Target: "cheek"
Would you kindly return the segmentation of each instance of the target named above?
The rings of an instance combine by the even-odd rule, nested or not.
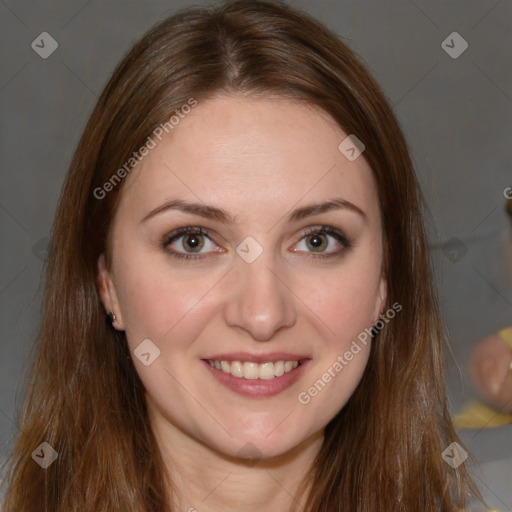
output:
[[[216,312],[221,310],[230,294],[232,276],[228,276],[225,269],[204,271],[194,268],[175,269],[171,272],[166,262],[153,262],[145,265],[142,257],[119,262],[116,287],[125,329],[129,344],[132,350],[144,339],[149,338],[160,344],[168,345],[168,340],[172,339],[174,348],[193,341]],[[299,316],[309,323],[315,323],[340,349],[372,323],[377,299],[378,263],[370,258],[352,258],[343,266],[312,270],[305,267],[289,269],[284,276],[292,293],[284,299],[293,302]]]
[[[327,327],[334,339],[344,342],[355,337],[363,330],[372,325],[381,303],[379,293],[380,274],[375,270],[379,267],[376,265],[367,269],[354,265],[324,273],[323,275],[316,274],[314,279],[297,279],[294,289],[307,305]]]
[[[336,413],[348,400],[362,377],[368,361],[371,344],[371,328],[381,303],[379,294],[380,270],[380,261],[371,257],[366,259],[362,258],[354,258],[338,268],[322,276],[317,274],[315,279],[302,280],[302,284],[296,283],[298,293],[303,297],[307,297],[305,313],[309,318],[309,322],[314,323],[318,326],[318,331],[326,334],[317,346],[319,358],[312,369],[314,379],[311,383],[313,387],[305,391],[309,397],[320,396],[315,400],[317,407],[325,409],[316,413],[328,416]]]
[[[203,275],[199,278],[186,272],[177,272],[169,273],[169,269],[152,265],[136,269],[133,265],[126,265],[119,275],[120,291],[118,295],[128,342],[133,348],[138,341],[146,338],[153,339],[159,344],[172,336],[174,345],[179,344],[178,339],[186,338],[194,339],[194,332],[199,331],[200,325],[199,318],[205,315],[205,311],[209,303],[208,297],[218,279],[211,275]]]

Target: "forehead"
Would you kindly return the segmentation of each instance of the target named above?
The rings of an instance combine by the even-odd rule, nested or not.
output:
[[[347,136],[330,115],[312,106],[280,98],[244,98],[229,96],[219,96],[201,102],[176,125],[136,167],[128,177],[122,195],[120,207],[140,216],[149,208],[153,208],[172,197],[182,197],[226,208],[235,215],[256,213],[260,216],[278,216],[294,205],[332,197],[342,197],[365,207],[369,216],[379,216],[377,194],[371,169],[362,157],[350,162],[337,148]]]

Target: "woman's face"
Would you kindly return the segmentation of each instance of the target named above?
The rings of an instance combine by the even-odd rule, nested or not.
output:
[[[352,395],[366,367],[370,345],[356,340],[377,320],[385,303],[386,287],[381,271],[383,253],[377,191],[369,165],[362,157],[353,159],[353,150],[343,153],[337,148],[347,136],[326,113],[283,99],[253,99],[221,96],[199,103],[138,165],[126,179],[112,229],[112,265],[108,271],[101,256],[99,263],[99,284],[105,307],[116,314],[115,328],[125,330],[135,366],[145,389],[152,424],[164,437],[197,441],[227,456],[240,457],[248,450],[262,458],[280,455],[321,432]]]

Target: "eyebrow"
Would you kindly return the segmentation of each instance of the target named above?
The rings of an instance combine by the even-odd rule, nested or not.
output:
[[[161,213],[171,210],[176,210],[226,224],[235,223],[234,218],[224,210],[213,206],[199,203],[190,202],[178,199],[174,199],[168,201],[149,212],[140,222],[144,222]],[[341,198],[336,198],[325,202],[307,205],[294,210],[287,218],[287,222],[296,222],[308,217],[331,211],[342,210],[348,210],[357,213],[365,220],[367,220],[367,215],[360,208],[349,201]]]

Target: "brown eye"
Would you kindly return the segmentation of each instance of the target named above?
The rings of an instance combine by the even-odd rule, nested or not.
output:
[[[314,252],[323,252],[328,245],[328,241],[325,235],[318,233],[310,235],[306,238],[306,245]]]
[[[191,233],[183,236],[182,246],[186,251],[195,252],[199,252],[204,245],[204,235],[195,233]]]
[[[176,258],[195,259],[204,258],[223,251],[213,242],[212,237],[206,229],[198,227],[184,227],[176,230],[164,236],[161,241],[161,245],[164,250],[172,256]]]
[[[293,252],[303,253],[307,256],[327,258],[337,256],[341,256],[344,252],[352,247],[352,244],[343,232],[335,228],[328,226],[320,226],[311,228],[304,233],[299,241],[294,247]]]

